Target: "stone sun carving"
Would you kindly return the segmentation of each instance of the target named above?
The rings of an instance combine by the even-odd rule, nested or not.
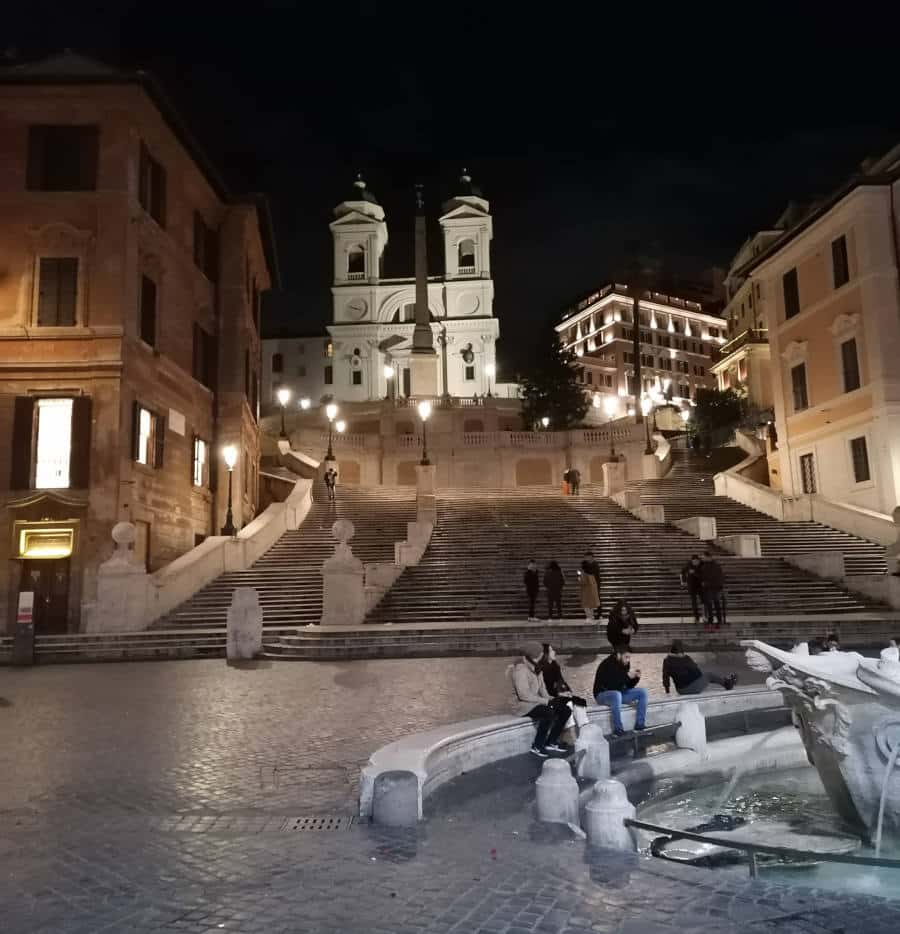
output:
[[[790,366],[800,363],[805,362],[807,355],[807,341],[794,341],[789,343],[781,355],[782,359]]]

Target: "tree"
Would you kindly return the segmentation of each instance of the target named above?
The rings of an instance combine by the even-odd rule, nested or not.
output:
[[[747,410],[747,400],[732,389],[720,390],[699,388],[697,392],[694,413],[694,430],[705,440],[708,447],[721,444],[728,440],[744,418]]]
[[[572,427],[580,423],[586,414],[588,403],[578,379],[575,366],[577,358],[573,351],[564,348],[555,329],[553,320],[549,320],[541,330],[526,371],[521,381],[521,395],[523,402],[523,420],[527,428],[535,428],[545,416],[549,421],[549,427],[553,429],[563,429]]]

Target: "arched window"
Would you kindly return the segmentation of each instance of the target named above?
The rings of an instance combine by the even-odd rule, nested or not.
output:
[[[460,241],[458,248],[458,264],[460,271],[474,271],[475,267],[475,243],[473,239],[469,238]]]
[[[364,278],[365,274],[365,255],[364,248],[360,245],[355,245],[349,250],[348,255],[347,266],[348,278]]]
[[[275,353],[272,357],[272,373],[283,373],[283,355],[280,353]]]
[[[411,323],[415,321],[415,302],[408,302],[400,306],[394,314],[392,319],[393,323]]]

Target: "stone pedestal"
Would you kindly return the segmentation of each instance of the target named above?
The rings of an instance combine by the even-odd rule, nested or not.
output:
[[[705,541],[709,541],[717,538],[717,532],[716,519],[713,517],[701,516],[696,516],[674,521],[671,523],[699,539]]]
[[[610,753],[608,743],[599,724],[588,724],[581,729],[575,745],[576,773],[578,777],[595,780],[610,778]]]
[[[705,758],[707,754],[707,741],[705,719],[701,712],[697,703],[684,701],[678,707],[676,713],[676,720],[680,723],[675,736],[675,743],[678,748],[690,749]]]
[[[549,759],[544,763],[541,774],[536,782],[536,807],[538,820],[550,822],[578,824],[579,810],[579,791],[578,786],[567,761],[559,759]]]
[[[227,636],[226,653],[228,661],[239,660],[250,660],[262,654],[263,613],[260,605],[257,589],[249,587],[240,587],[235,589],[227,615]]]
[[[332,534],[338,540],[334,555],[323,564],[323,607],[321,625],[326,626],[343,625],[347,626],[358,625],[364,621],[366,609],[364,578],[364,567],[361,561],[353,555],[349,542],[355,532],[354,524],[348,520],[338,520],[332,527]]]
[[[642,454],[642,479],[658,479],[661,475],[661,463],[655,454]]]
[[[436,504],[435,481],[436,469],[435,465],[420,465],[416,465],[417,487],[416,501],[417,515],[417,522],[427,524],[434,525],[436,521]]]
[[[99,566],[97,574],[97,601],[85,607],[84,631],[90,633],[139,631],[145,628],[144,622],[148,597],[149,577],[143,564],[135,561],[131,548],[136,536],[135,526],[128,522],[119,522],[113,527],[111,535],[116,545],[115,553]]]
[[[439,358],[433,349],[429,352],[412,352],[409,357],[411,384],[411,392],[414,397],[435,398],[439,393],[439,381],[438,377],[439,365]]]
[[[740,557],[761,557],[760,535],[748,533],[720,536],[713,540],[715,544],[723,549]]]
[[[418,821],[419,803],[418,777],[411,771],[398,770],[385,772],[378,775],[374,783],[372,810],[372,819],[374,823],[392,827],[415,827]]]
[[[596,781],[592,796],[586,807],[584,828],[591,846],[630,851],[637,850],[636,839],[632,830],[624,825],[624,819],[635,817],[635,807],[629,802],[624,783],[611,779]]]
[[[603,463],[602,468],[604,484],[604,496],[611,497],[624,490],[626,477],[626,466],[625,462],[615,461]]]

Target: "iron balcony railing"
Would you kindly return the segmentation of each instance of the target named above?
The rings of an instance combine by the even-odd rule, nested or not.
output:
[[[768,333],[767,329],[748,329],[730,341],[718,348],[714,348],[711,355],[713,362],[717,362],[727,357],[747,344],[764,344],[768,343]]]

